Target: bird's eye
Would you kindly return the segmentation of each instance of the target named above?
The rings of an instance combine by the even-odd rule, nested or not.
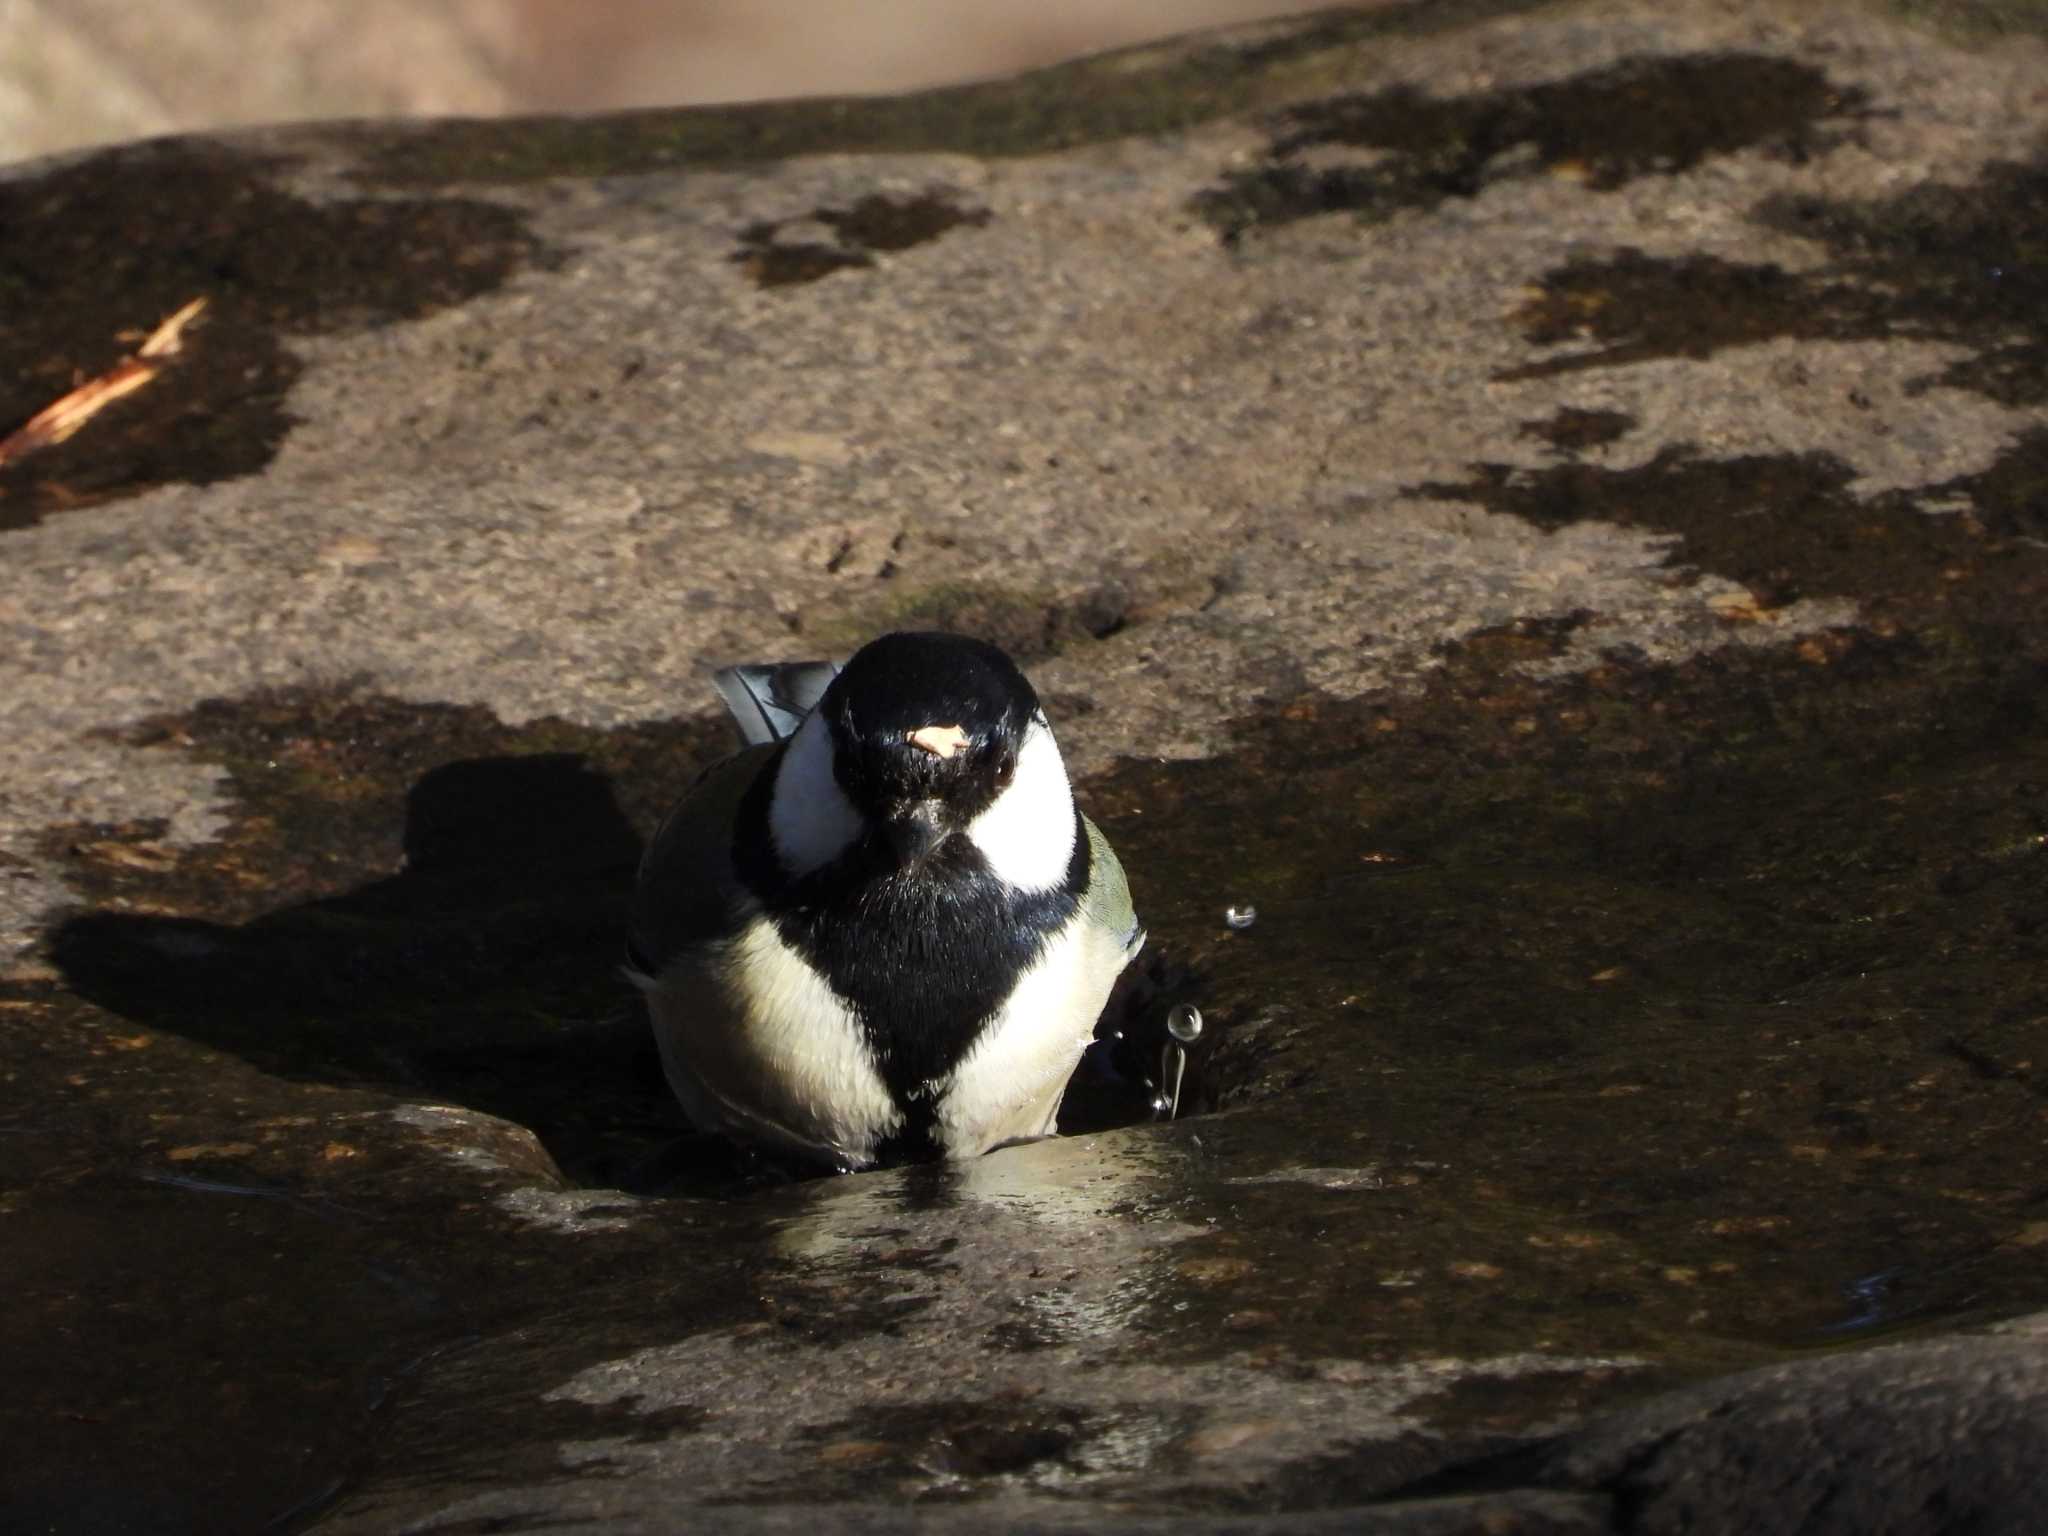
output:
[[[994,782],[998,790],[1007,788],[1015,776],[1016,762],[1015,756],[1005,751],[996,761],[994,773]]]

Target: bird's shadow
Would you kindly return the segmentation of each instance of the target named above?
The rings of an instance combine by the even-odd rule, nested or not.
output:
[[[627,908],[642,844],[609,779],[577,754],[481,757],[445,763],[421,775],[405,794],[402,870],[344,893],[278,909],[242,924],[101,910],[71,918],[53,933],[52,954],[74,992],[140,1026],[206,1044],[284,1079],[366,1087],[485,1112],[531,1129],[570,1181],[654,1193],[720,1194],[819,1170],[783,1168],[691,1131],[668,1089],[641,1005],[621,973]],[[1144,1073],[1159,1052],[1162,968],[1155,955],[1125,978],[1067,1098],[1061,1129],[1081,1132],[1149,1117],[1153,1090]]]
[[[377,1088],[480,1110],[531,1128],[568,1177],[580,1183],[629,1183],[648,1157],[667,1151],[688,1129],[668,1093],[643,1015],[620,973],[625,910],[642,844],[606,778],[574,754],[482,758],[448,763],[423,774],[406,793],[401,871],[342,894],[280,909],[241,925],[99,910],[67,920],[53,935],[53,956],[73,990],[124,1018],[232,1053],[281,1078]]]

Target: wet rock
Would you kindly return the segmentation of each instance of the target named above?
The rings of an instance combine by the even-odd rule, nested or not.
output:
[[[2018,1535],[2035,1527],[2048,1492],[2048,1317],[2036,1317],[1989,1336],[1926,1342],[1750,1373],[1661,1398],[1573,1435],[1541,1460],[1540,1479],[1556,1486],[1605,1491],[1629,1511],[1627,1529],[1649,1536],[1670,1532],[1741,1528],[1767,1536],[1937,1533],[1961,1530]]]

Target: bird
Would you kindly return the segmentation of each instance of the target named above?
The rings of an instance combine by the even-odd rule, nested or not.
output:
[[[644,995],[668,1082],[693,1125],[743,1146],[843,1171],[931,1158],[960,1159],[1053,1134],[1062,1097],[1116,980],[1146,943],[1123,868],[1104,834],[1078,809],[1051,725],[1030,681],[1000,647],[955,633],[892,632],[871,640],[845,661],[727,667],[714,680],[749,745],[707,772],[666,819],[642,858],[629,926],[627,976]]]

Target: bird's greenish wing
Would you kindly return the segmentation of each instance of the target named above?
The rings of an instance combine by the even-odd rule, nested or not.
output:
[[[679,954],[695,946],[736,933],[754,913],[757,904],[733,867],[734,832],[740,805],[764,769],[778,756],[776,743],[748,748],[710,769],[665,821],[642,858],[630,929],[630,946],[635,966],[654,976]]]
[[[1120,862],[1106,837],[1091,820],[1083,816],[1082,821],[1090,846],[1090,878],[1082,909],[1089,919],[1115,934],[1123,944],[1127,958],[1135,955],[1144,943],[1145,933],[1135,914],[1128,882]]]

